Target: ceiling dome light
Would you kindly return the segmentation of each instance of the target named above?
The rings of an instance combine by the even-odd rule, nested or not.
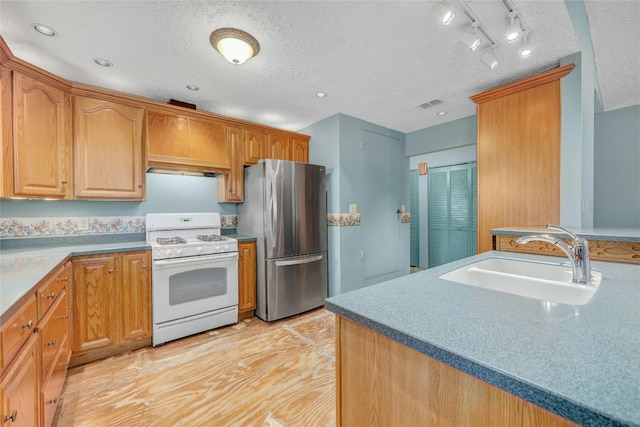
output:
[[[258,54],[260,47],[258,41],[251,35],[241,30],[233,28],[221,28],[212,32],[210,36],[210,42],[214,48],[218,51],[230,62],[236,65],[242,64],[252,57]]]
[[[519,52],[520,58],[524,59],[529,57],[532,53],[532,49],[530,43],[528,39],[528,32],[523,32],[523,38],[520,45]]]
[[[508,28],[506,33],[506,37],[507,43],[513,43],[518,40],[520,33],[522,30],[520,26],[520,21],[513,11],[510,14],[510,24]]]
[[[493,52],[493,51],[486,50],[480,57],[481,61],[491,70],[492,70],[498,66],[498,61]]]
[[[32,28],[41,34],[50,37],[54,37],[58,35],[58,33],[53,29],[49,27],[42,24],[34,23],[33,25],[32,23]]]
[[[443,1],[438,1],[433,5],[432,10],[434,14],[439,20],[443,25],[449,25],[452,21],[455,15],[453,8],[448,5]]]
[[[480,37],[476,34],[466,31],[461,34],[460,40],[464,45],[472,51],[475,51],[480,45],[481,41]]]

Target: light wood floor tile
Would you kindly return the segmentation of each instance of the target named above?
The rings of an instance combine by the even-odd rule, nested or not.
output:
[[[172,342],[157,348],[149,348],[70,369],[57,420],[57,426],[170,426],[335,426],[335,373],[334,316],[322,308],[300,316],[268,324],[256,318],[248,319],[238,324]]]

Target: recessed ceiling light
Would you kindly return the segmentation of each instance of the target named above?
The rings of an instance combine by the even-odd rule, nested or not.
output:
[[[95,58],[94,61],[97,64],[104,67],[112,67],[113,65],[111,62],[105,59],[101,58]]]
[[[192,84],[188,85],[187,84],[186,88],[192,91],[198,91],[199,89],[199,87],[195,85],[190,85]]]
[[[318,92],[317,94],[316,92],[316,97],[321,98],[323,98],[327,96],[327,94],[323,92]]]
[[[46,36],[53,37],[58,35],[58,33],[53,29],[49,27],[42,24],[34,23],[33,25],[32,23],[32,28],[41,34]]]
[[[438,116],[443,116],[447,114],[447,111],[440,111],[438,112],[437,113]]]

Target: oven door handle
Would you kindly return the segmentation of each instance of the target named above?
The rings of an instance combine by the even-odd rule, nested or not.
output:
[[[160,266],[169,265],[173,265],[189,263],[207,261],[222,260],[234,258],[238,258],[238,254],[234,252],[234,253],[223,254],[211,256],[203,256],[182,258],[178,259],[166,260],[158,260],[154,261],[154,265]]]
[[[314,255],[316,256],[311,256],[306,258],[302,258],[293,260],[280,261],[276,261],[275,265],[279,267],[280,266],[286,266],[304,264],[318,261],[322,259],[324,255]]]

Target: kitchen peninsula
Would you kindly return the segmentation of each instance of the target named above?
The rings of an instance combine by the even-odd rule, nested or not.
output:
[[[437,425],[585,425],[640,426],[640,370],[640,333],[637,315],[640,310],[640,269],[637,265],[593,261],[592,268],[602,273],[603,279],[591,301],[583,306],[559,304],[483,289],[439,279],[440,275],[470,263],[492,257],[505,257],[555,263],[560,261],[555,257],[493,251],[330,298],[325,307],[338,315],[336,323],[337,425],[378,425],[427,423]]]

